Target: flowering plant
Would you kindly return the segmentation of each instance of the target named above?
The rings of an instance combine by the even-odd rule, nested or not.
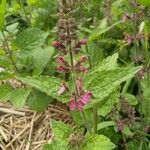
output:
[[[149,149],[149,141],[148,143],[150,128],[150,112],[148,108],[150,104],[149,97],[150,76],[149,45],[149,18],[148,0],[138,3],[138,0],[120,0],[106,0],[102,1],[98,0],[55,0],[51,1],[47,0],[28,0],[10,1],[2,0],[0,3],[0,40],[0,56],[0,80],[2,80],[0,86],[0,101],[10,101],[15,107],[20,108],[27,104],[31,108],[36,111],[49,111],[49,105],[55,111],[56,119],[62,121],[56,121],[51,119],[50,124],[53,134],[50,143],[44,146],[44,150],[51,149],[62,149],[97,150],[101,148],[102,150],[121,149]],[[63,107],[63,111],[61,115],[59,109],[56,105]],[[2,148],[8,144],[2,140]],[[45,140],[51,137],[48,130],[48,136],[46,135]],[[6,4],[9,8],[6,12]],[[140,3],[147,6],[141,6]],[[19,138],[17,142],[21,143]],[[33,9],[33,13],[29,12]]]

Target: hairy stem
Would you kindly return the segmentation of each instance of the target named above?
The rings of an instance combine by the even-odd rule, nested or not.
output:
[[[86,127],[90,134],[91,132],[92,134],[91,127],[89,125],[86,114],[86,112],[84,110],[80,113],[82,113],[82,117],[84,121]]]
[[[128,147],[126,141],[125,135],[122,133],[123,140],[125,148],[125,150],[128,150]]]
[[[133,6],[133,31],[134,37],[136,37],[137,31],[137,20],[136,15],[136,13],[137,15],[135,6]],[[138,57],[138,49],[137,42],[138,41],[134,40],[134,47],[135,53],[135,57]],[[135,1],[135,0],[133,0],[133,4],[137,3]]]
[[[90,58],[89,52],[88,45],[86,45],[86,51],[88,55],[88,58],[90,69],[92,69],[92,65],[91,56]]]
[[[123,97],[126,93],[129,87],[132,80],[132,78],[128,80],[127,80],[122,91],[121,95],[123,95]]]
[[[144,47],[145,51],[145,67],[147,70],[147,83],[149,89],[150,86],[150,79],[149,66],[150,66],[149,63],[149,54],[148,49],[149,45],[148,40],[149,36],[148,38],[148,31],[146,23],[145,26],[146,26],[144,30],[146,31],[144,31],[145,33],[145,49]]]
[[[97,133],[97,127],[98,119],[97,108],[97,104],[93,104],[93,121],[94,133]]]
[[[94,133],[97,133],[97,127],[98,119],[97,108],[97,104],[93,104],[93,123]],[[92,63],[91,58],[89,54],[88,44],[87,46],[86,44],[86,51],[88,55],[88,60],[90,68],[91,70],[92,68]],[[81,17],[83,24],[84,25],[86,21],[85,22],[83,12],[82,5],[82,1],[80,0],[80,5]]]
[[[72,71],[72,72],[74,79],[73,78],[74,81],[76,93],[75,101],[77,102],[77,100],[80,95],[80,93],[78,91],[78,85],[76,83],[76,74],[75,76],[76,73],[74,71],[74,64],[73,53],[73,49],[71,45],[71,42],[69,47],[71,48],[69,48],[70,60]],[[83,109],[83,112],[81,112],[81,115],[87,129],[91,134],[91,129],[88,122],[86,115],[86,113]],[[69,30],[69,28],[67,33],[69,37],[70,34]]]
[[[26,11],[23,3],[22,0],[20,0],[20,4],[25,15],[26,19],[26,20],[29,26],[30,26],[30,20],[29,19]]]
[[[10,59],[10,61],[11,61],[15,71],[17,74],[18,70],[17,67],[13,58],[12,53],[9,47],[9,44],[8,43],[4,32],[2,32],[3,37],[5,45],[7,49],[6,52],[8,55]]]

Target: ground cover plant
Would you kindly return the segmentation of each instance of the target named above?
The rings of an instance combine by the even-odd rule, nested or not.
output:
[[[26,105],[35,111],[41,112],[47,109],[49,105],[58,102],[66,106],[69,113],[75,123],[74,128],[64,122],[58,121],[52,119],[49,123],[53,133],[51,141],[44,145],[42,149],[47,150],[110,150],[114,149],[118,150],[122,149],[127,150],[149,150],[150,148],[150,86],[150,48],[149,44],[150,16],[150,2],[147,0],[40,0],[0,0],[0,78],[1,82],[0,87],[0,102],[10,102],[16,108],[22,109]],[[16,88],[12,86],[10,79],[18,81],[22,84]]]

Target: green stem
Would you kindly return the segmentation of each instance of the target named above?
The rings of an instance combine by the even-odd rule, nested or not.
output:
[[[128,145],[127,145],[125,136],[122,132],[123,141],[124,141],[125,150],[128,150]]]
[[[133,6],[133,31],[134,37],[136,37],[137,31],[137,21],[136,14],[137,14],[135,6]],[[138,49],[137,42],[138,41],[134,40],[134,47],[135,57],[138,57]],[[133,0],[133,4],[137,3],[135,2],[137,1]]]
[[[77,103],[77,97],[81,95],[80,94],[78,91],[78,86],[77,88],[78,85],[76,83],[76,78],[74,70],[74,64],[73,55],[73,51],[70,43],[69,53],[70,51],[69,55],[70,53],[70,61],[72,70],[72,74],[74,78],[74,80],[73,78],[75,86],[76,94],[76,98],[75,99]],[[88,131],[91,133],[91,129],[88,122],[86,115],[86,112],[83,110],[81,113],[82,118]],[[68,34],[69,36],[69,31]]]
[[[124,96],[126,93],[129,87],[132,80],[132,78],[128,80],[127,80],[122,91],[121,95]]]
[[[142,140],[138,149],[138,150],[142,150],[143,148],[143,140]]]
[[[97,108],[97,104],[93,104],[93,121],[94,133],[97,133],[97,127],[98,119]],[[91,70],[92,68],[92,63],[91,58],[89,54],[88,44],[87,46],[86,44],[86,48],[85,46],[88,57],[88,60],[90,68]],[[85,21],[83,17],[84,17],[83,14],[82,4],[81,0],[80,1],[80,5],[81,17],[83,24],[84,25],[86,21]]]
[[[92,69],[92,63],[89,53],[88,45],[86,45],[86,51],[88,55],[88,58],[90,69]]]
[[[82,116],[82,117],[84,121],[86,127],[90,134],[91,132],[92,134],[91,127],[89,125],[86,114],[86,112],[84,110],[81,112]]]
[[[10,59],[12,63],[12,64],[14,67],[15,72],[17,73],[18,71],[17,67],[13,58],[12,53],[9,47],[9,44],[8,43],[4,32],[2,32],[3,37],[5,44],[6,48],[7,48],[6,52],[7,52]]]
[[[134,131],[144,136],[150,137],[150,135],[145,133],[141,131],[136,130]]]
[[[30,26],[30,20],[29,19],[26,11],[23,3],[22,0],[20,0],[20,4],[25,15],[26,19],[26,20],[29,26]]]
[[[147,70],[147,81],[148,89],[150,86],[150,74],[148,68],[149,70],[149,58],[148,45],[149,47],[148,38],[148,31],[147,26],[145,21],[145,27],[144,31],[145,35],[145,49],[144,47],[145,51],[145,67]]]
[[[93,104],[93,121],[94,133],[97,133],[97,129],[98,119],[97,108],[97,104]],[[86,44],[86,51],[88,55],[88,58],[90,69],[92,69],[92,64],[91,59],[89,53],[88,47]]]
[[[93,104],[93,121],[94,133],[97,133],[97,127],[98,119],[97,108],[97,104]]]

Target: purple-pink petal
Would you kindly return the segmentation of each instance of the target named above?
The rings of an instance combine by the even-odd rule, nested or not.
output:
[[[89,102],[92,96],[92,93],[90,92],[86,92],[81,98],[81,100],[85,106],[88,102]]]
[[[76,102],[75,99],[72,99],[69,104],[69,106],[70,110],[74,111],[75,110],[77,105],[76,106]]]

